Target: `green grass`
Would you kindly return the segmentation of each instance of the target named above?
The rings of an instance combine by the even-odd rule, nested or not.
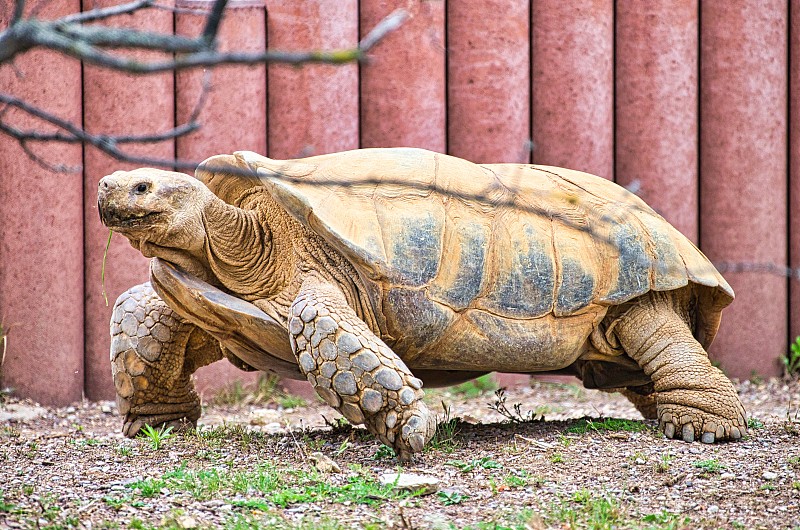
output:
[[[558,523],[567,528],[589,528],[599,530],[609,530],[613,528],[618,528],[623,520],[619,503],[616,498],[604,495],[598,496],[586,489],[575,493],[569,501],[563,501],[551,507],[550,511],[545,515],[548,523]]]
[[[788,375],[793,376],[800,374],[800,335],[795,340],[795,342],[790,345],[790,350],[786,356],[782,357],[783,364]]]
[[[396,458],[396,452],[390,447],[384,444],[381,444],[373,455],[371,460],[378,460]]]
[[[156,451],[160,449],[164,442],[174,436],[173,427],[163,425],[156,429],[147,423],[141,430],[137,438],[145,439],[148,441],[152,449]]]
[[[660,459],[658,461],[654,466],[654,470],[658,473],[662,473],[667,472],[670,468],[673,457],[670,453],[666,453],[661,455]]]
[[[109,305],[105,286],[105,278],[106,264],[108,253],[110,246],[113,234],[113,230],[109,230],[109,232],[102,259],[101,270],[101,293],[103,297],[106,307]]]
[[[444,417],[437,425],[434,435],[426,445],[426,450],[438,450],[447,453],[453,452],[459,444],[457,437],[460,431],[461,418],[451,417],[451,408],[443,402]]]
[[[492,392],[498,389],[498,385],[492,374],[486,374],[473,380],[465,382],[450,388],[449,391],[452,395],[460,396],[466,399],[475,398],[487,393]]]
[[[504,387],[495,391],[495,401],[489,404],[489,408],[505,418],[507,423],[516,424],[528,423],[544,420],[544,411],[549,409],[549,407],[540,407],[532,411],[523,412],[520,403],[514,404],[510,410],[506,404],[507,398]]]
[[[145,498],[158,496],[164,491],[187,494],[198,500],[206,500],[217,497],[246,495],[254,497],[246,501],[236,501],[249,503],[247,507],[280,507],[311,502],[350,503],[372,505],[391,499],[405,498],[412,494],[394,491],[391,485],[383,486],[367,474],[358,470],[339,484],[330,483],[327,476],[311,471],[277,467],[271,464],[262,464],[254,471],[236,471],[224,468],[189,469],[185,463],[160,477],[141,480],[127,485],[138,495]]]
[[[688,517],[673,513],[663,509],[661,512],[646,515],[642,518],[642,522],[652,523],[644,528],[648,529],[669,530],[677,530],[682,528],[686,528],[690,520]]]
[[[706,460],[695,461],[693,464],[694,467],[702,470],[707,473],[719,473],[721,470],[726,469],[726,466],[715,459],[710,459]]]
[[[285,409],[301,407],[307,404],[303,398],[285,392],[279,388],[280,379],[274,374],[265,374],[259,377],[255,385],[245,385],[238,380],[217,393],[211,401],[217,405],[261,405],[274,403]]]
[[[0,488],[0,513],[13,514],[21,512],[20,508],[13,504],[5,501],[5,496],[4,492],[2,488]]]
[[[460,504],[469,499],[469,495],[456,491],[437,491],[437,497],[443,505],[450,506]]]
[[[576,434],[584,434],[591,431],[594,432],[642,432],[650,429],[646,424],[640,421],[614,418],[604,418],[600,420],[593,420],[589,418],[583,418],[574,425],[566,429],[565,432]]]
[[[523,488],[529,486],[533,486],[540,487],[544,482],[544,478],[534,476],[525,470],[511,470],[509,474],[504,477],[504,482],[509,488],[516,489]]]

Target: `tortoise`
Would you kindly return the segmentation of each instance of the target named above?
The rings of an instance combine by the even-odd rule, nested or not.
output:
[[[423,386],[451,385],[491,372],[572,374],[587,387],[622,391],[646,418],[656,418],[666,437],[710,443],[741,438],[746,432],[746,413],[731,382],[709,360],[706,351],[717,332],[722,310],[735,298],[731,288],[700,250],[636,195],[603,178],[568,169],[526,164],[476,164],[451,156],[411,147],[355,150],[294,160],[273,160],[249,151],[210,157],[189,175],[147,168],[116,172],[100,180],[98,204],[102,221],[151,260],[150,281],[119,296],[111,320],[111,362],[124,434],[132,437],[143,425],[198,420],[201,408],[190,375],[201,366],[225,357],[239,367],[309,381],[321,398],[354,424],[361,424],[406,461],[434,435],[436,419],[423,400]]]

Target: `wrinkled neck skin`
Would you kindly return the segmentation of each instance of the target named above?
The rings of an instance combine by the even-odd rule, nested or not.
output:
[[[273,238],[272,216],[273,204],[263,204],[263,199],[257,203],[255,209],[248,209],[246,198],[242,203],[245,207],[241,208],[228,204],[221,200],[213,201],[207,205],[202,214],[202,221],[206,235],[203,256],[215,278],[224,288],[248,301],[272,297],[283,289],[288,281],[287,274],[291,267],[284,266],[290,256]]]

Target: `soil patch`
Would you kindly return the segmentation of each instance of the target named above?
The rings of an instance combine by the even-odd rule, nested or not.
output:
[[[709,445],[666,440],[620,396],[587,390],[574,385],[536,382],[531,388],[508,390],[504,403],[510,417],[536,420],[515,423],[497,412],[498,398],[492,390],[481,387],[430,392],[428,399],[446,421],[436,441],[410,466],[400,467],[390,452],[362,429],[343,424],[336,413],[319,402],[289,409],[276,404],[207,406],[197,431],[168,436],[158,444],[150,438],[124,439],[119,432],[122,423],[112,403],[81,403],[69,408],[51,409],[9,399],[0,409],[0,527],[27,528],[533,528],[800,528],[800,384],[773,380],[763,384],[742,383],[737,386],[751,420],[751,429],[744,442]],[[399,472],[437,479],[434,487],[412,493],[380,482],[380,476]]]

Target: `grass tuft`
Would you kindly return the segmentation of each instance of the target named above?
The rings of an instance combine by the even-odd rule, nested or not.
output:
[[[707,473],[718,473],[727,467],[715,459],[710,459],[706,460],[695,461],[693,464],[694,467],[702,470]]]
[[[103,255],[101,269],[101,289],[102,295],[104,299],[106,307],[109,305],[106,291],[105,286],[105,279],[106,261],[111,241],[113,234],[113,230],[109,230],[109,233]]]
[[[138,437],[148,440],[152,449],[156,451],[160,449],[160,448],[166,440],[174,436],[173,427],[163,425],[156,429],[147,423],[142,429]]]
[[[576,424],[566,429],[565,433],[584,434],[588,432],[640,432],[648,430],[649,427],[644,423],[640,421],[614,418],[604,418],[600,420],[595,420],[588,418],[579,419]]]

